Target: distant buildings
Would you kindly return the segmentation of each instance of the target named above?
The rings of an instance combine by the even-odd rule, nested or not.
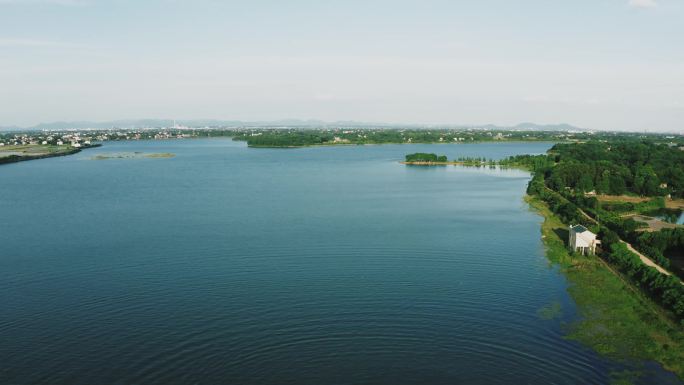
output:
[[[597,235],[593,233],[583,226],[581,225],[571,225],[569,228],[569,246],[573,251],[577,251],[583,254],[595,254],[596,250],[596,246],[600,244],[600,240],[596,239]]]

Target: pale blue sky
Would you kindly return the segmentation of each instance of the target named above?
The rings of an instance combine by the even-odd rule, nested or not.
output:
[[[131,118],[200,118],[266,120],[287,118],[376,121],[404,123],[509,124],[526,121],[545,123],[566,122],[589,128],[607,129],[684,131],[684,0],[630,0],[326,1],[108,0],[0,0],[0,125],[27,125],[56,120],[105,120]]]

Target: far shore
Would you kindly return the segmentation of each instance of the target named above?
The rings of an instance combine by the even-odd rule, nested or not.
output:
[[[371,146],[394,145],[455,145],[472,144],[493,143],[497,144],[510,143],[566,143],[571,141],[536,140],[475,140],[471,141],[451,142],[391,142],[369,143],[348,143],[338,142],[296,145],[279,146],[275,145],[246,145],[250,148],[261,148],[265,149],[274,148],[291,149],[313,147],[327,147],[350,146]],[[248,143],[246,140],[234,139],[235,141]],[[185,139],[203,139],[203,137],[198,137],[196,138],[182,138]]]

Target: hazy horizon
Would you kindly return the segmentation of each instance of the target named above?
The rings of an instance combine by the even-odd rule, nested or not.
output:
[[[340,127],[347,127],[357,129],[392,128],[427,129],[487,129],[561,131],[570,130],[636,133],[669,134],[684,135],[684,131],[655,129],[649,130],[599,129],[589,127],[582,127],[565,122],[552,123],[528,122],[520,122],[512,124],[500,125],[489,123],[474,124],[440,123],[431,124],[416,122],[399,123],[391,122],[367,122],[350,120],[327,121],[315,119],[301,119],[295,118],[285,119],[245,121],[230,119],[201,119],[141,118],[139,119],[117,119],[105,121],[87,121],[81,120],[46,122],[42,122],[32,126],[4,126],[0,124],[0,131],[47,130],[68,130],[91,129],[99,130],[116,129],[136,129],[166,127],[170,127],[175,123],[180,126],[187,126],[187,128],[199,128],[207,126],[216,126],[228,128],[235,128],[245,124],[251,127],[274,128],[281,127],[311,129],[318,129]]]
[[[482,2],[446,1],[265,2],[155,0],[147,2],[82,0],[0,0],[0,122],[0,126],[32,127],[40,123],[63,121],[105,121],[157,116],[188,120],[270,121],[287,119],[373,122],[395,124],[485,125],[513,126],[521,122],[562,123],[597,130],[684,132],[684,2],[677,0],[613,0],[564,2],[487,0]]]

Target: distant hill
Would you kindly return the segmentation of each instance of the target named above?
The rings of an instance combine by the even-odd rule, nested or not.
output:
[[[497,130],[511,129],[516,130],[556,131],[577,130],[583,129],[565,123],[557,124],[551,124],[521,123],[514,126],[499,126],[490,124],[480,125],[458,125],[440,124],[436,125],[416,124],[398,124],[373,122],[341,121],[328,122],[320,120],[314,120],[288,119],[268,121],[250,121],[203,119],[195,119],[191,120],[176,120],[176,124],[189,127],[293,127],[310,128],[333,127],[382,128],[442,128],[471,129],[478,128],[482,129]],[[14,126],[0,127],[2,131],[25,130],[54,130],[77,129],[106,129],[119,128],[123,129],[172,127],[174,123],[174,119],[128,119],[97,122],[91,121],[64,121],[43,123],[30,127],[22,127]]]
[[[67,122],[63,121],[44,123],[29,127],[19,127],[15,126],[7,127],[0,127],[0,130],[52,130],[75,129],[100,129],[123,128],[152,128],[171,127],[174,123],[174,119],[130,119],[126,120],[120,120],[96,122],[94,121],[71,121]],[[345,124],[331,123],[318,120],[310,120],[288,119],[272,121],[257,121],[249,122],[234,120],[195,119],[191,120],[176,120],[175,124],[190,127],[232,127],[255,126],[278,127],[322,127],[330,125],[347,125],[348,121]],[[358,125],[369,125],[376,126],[378,124],[356,123]]]
[[[581,130],[581,128],[576,127],[566,123],[554,124],[538,124],[527,122],[522,123],[510,128],[521,130],[551,131],[562,131]]]

